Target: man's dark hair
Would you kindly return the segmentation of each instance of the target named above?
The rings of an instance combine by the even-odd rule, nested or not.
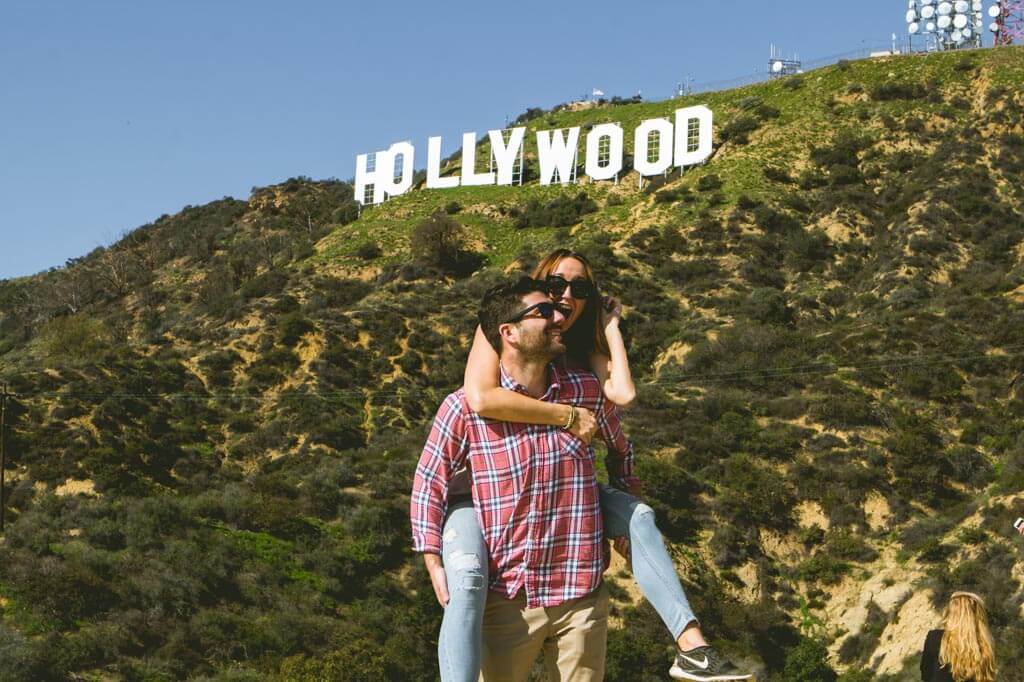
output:
[[[478,319],[482,330],[488,341],[498,354],[501,355],[502,341],[498,330],[500,325],[507,322],[523,308],[522,298],[526,295],[533,292],[539,292],[547,294],[547,290],[543,282],[524,276],[513,282],[508,282],[494,286],[485,293],[481,301],[478,311]]]

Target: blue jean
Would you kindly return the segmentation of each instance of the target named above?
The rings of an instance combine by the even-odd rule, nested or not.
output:
[[[442,557],[450,600],[445,608],[438,643],[440,675],[443,682],[478,682],[481,663],[481,630],[487,597],[489,556],[472,501],[464,501],[449,507],[443,530]]]
[[[486,604],[488,579],[488,553],[472,503],[468,501],[451,506],[444,525],[442,554],[449,592],[449,602],[445,609],[438,643],[440,671],[442,682],[474,682],[479,679],[481,655],[481,627]],[[605,535],[610,538],[629,537],[633,572],[641,591],[659,614],[674,639],[678,639],[684,628],[695,619],[661,535],[655,524],[654,510],[634,497],[611,486],[600,485],[600,496]]]

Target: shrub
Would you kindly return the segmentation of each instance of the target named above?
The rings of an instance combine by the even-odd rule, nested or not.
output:
[[[581,191],[574,197],[560,196],[545,204],[535,199],[529,201],[525,206],[518,210],[516,222],[516,227],[523,228],[542,226],[567,227],[582,221],[582,216],[597,211],[598,206],[586,193]]]
[[[701,177],[698,181],[696,186],[699,191],[706,192],[715,190],[721,188],[723,183],[717,174],[710,174]]]
[[[677,187],[679,188],[665,190],[655,193],[654,197],[655,203],[672,203],[676,201],[689,199],[692,195],[691,189],[684,187]]]
[[[44,354],[52,361],[63,363],[93,362],[99,359],[107,345],[108,336],[103,322],[84,314],[55,318],[45,325],[40,332],[41,343]]]
[[[764,177],[771,181],[789,184],[793,182],[792,178],[785,170],[772,166],[766,166],[761,170]]]
[[[738,109],[746,110],[753,109],[762,104],[763,101],[761,97],[757,96],[746,96],[739,100],[736,105]]]
[[[278,341],[285,346],[290,347],[296,345],[303,336],[316,328],[314,324],[300,312],[293,312],[281,317],[278,326]]]
[[[873,86],[870,92],[871,99],[878,101],[909,100],[918,99],[923,98],[927,94],[924,87],[918,83],[884,83]]]
[[[739,115],[734,118],[720,130],[720,136],[723,142],[728,141],[734,141],[739,144],[747,144],[749,133],[758,129],[761,125],[759,120],[753,116],[747,115]]]
[[[287,284],[289,277],[286,271],[279,269],[272,269],[244,283],[240,290],[242,297],[247,300],[255,298],[259,298],[279,294]]]
[[[783,679],[790,680],[799,680],[803,682],[835,682],[837,676],[835,672],[828,664],[828,652],[825,646],[819,642],[808,638],[801,638],[799,644],[786,653],[783,675]]]
[[[825,554],[819,553],[797,565],[796,571],[799,578],[807,582],[815,582],[827,585],[837,584],[850,568],[849,564],[837,560]]]
[[[372,260],[382,256],[382,251],[378,244],[372,242],[368,242],[361,245],[356,249],[355,254],[357,257],[363,260]]]
[[[770,528],[786,528],[791,522],[792,511],[795,500],[783,477],[772,469],[759,466],[750,458],[744,455],[732,455],[724,464],[722,482],[727,487],[720,497],[722,504],[734,520],[742,520],[744,524]]]
[[[760,206],[755,208],[753,213],[754,221],[761,229],[768,233],[780,234],[797,231],[803,231],[800,222],[795,218],[783,212],[781,212],[768,206]]]

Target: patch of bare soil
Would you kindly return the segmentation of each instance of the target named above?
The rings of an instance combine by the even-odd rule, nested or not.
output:
[[[891,513],[890,505],[883,495],[875,491],[871,491],[868,495],[864,503],[864,511],[866,520],[871,530],[875,531],[887,528]]]
[[[81,480],[67,479],[64,483],[55,488],[54,493],[59,496],[82,495],[95,495],[95,483],[91,480]]]
[[[653,366],[655,371],[655,375],[658,376],[662,368],[667,362],[673,361],[681,367],[686,356],[693,347],[683,342],[675,342],[664,351],[660,355],[655,361]]]
[[[894,621],[887,626],[880,638],[877,650],[882,653],[872,661],[875,672],[879,674],[896,674],[902,669],[907,658],[919,655],[927,632],[940,624],[940,615],[931,605],[931,592],[926,590],[912,594],[908,600],[902,604]]]
[[[824,231],[831,241],[841,243],[849,242],[856,233],[856,228],[847,224],[838,218],[835,211],[831,215],[821,217],[817,222],[815,227]]]
[[[757,602],[760,598],[761,594],[760,583],[758,576],[757,566],[752,560],[735,570],[736,576],[742,581],[743,585],[737,596],[742,601],[749,604]]]
[[[815,525],[819,526],[822,530],[828,530],[830,526],[830,520],[825,514],[820,504],[815,501],[804,501],[796,506],[795,510],[799,525],[804,528],[809,528]]]
[[[872,602],[889,617],[890,622],[883,632],[870,667],[878,673],[893,673],[902,669],[905,657],[918,653],[926,632],[936,624],[939,615],[930,606],[930,590],[917,591],[913,585],[925,574],[913,560],[903,565],[897,560],[895,548],[886,547],[877,561],[865,567],[862,576],[846,576],[839,585],[827,591],[829,595],[825,608],[826,621],[832,626],[841,628],[842,634],[829,647],[831,654],[836,655],[846,639],[860,632],[867,619],[869,606]]]
[[[760,530],[760,543],[766,554],[773,556],[782,563],[789,563],[803,554],[803,549],[793,537],[768,530]]]

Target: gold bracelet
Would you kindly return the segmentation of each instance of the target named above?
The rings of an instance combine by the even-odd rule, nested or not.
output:
[[[575,422],[576,418],[576,409],[574,405],[570,404],[570,413],[566,423],[564,427],[565,430],[569,430]]]

